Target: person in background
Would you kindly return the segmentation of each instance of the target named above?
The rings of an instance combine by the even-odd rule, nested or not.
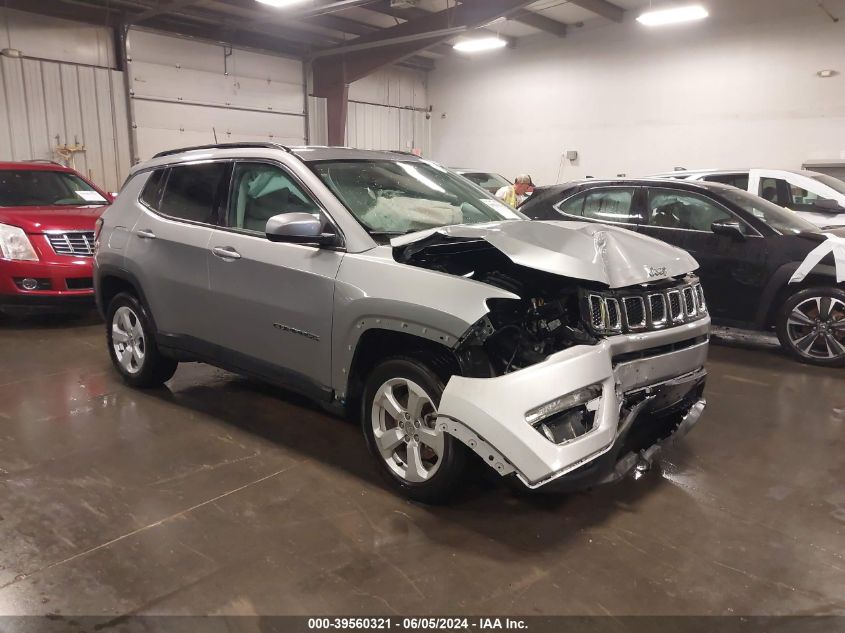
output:
[[[509,185],[501,188],[495,193],[496,197],[515,209],[534,191],[534,185],[529,174],[521,174],[516,177],[513,185]]]

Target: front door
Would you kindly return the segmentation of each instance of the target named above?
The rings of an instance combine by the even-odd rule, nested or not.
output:
[[[327,217],[312,195],[281,165],[270,162],[237,161],[234,167],[227,211],[219,229],[212,234],[207,254],[211,289],[216,305],[209,317],[214,323],[215,343],[222,347],[230,362],[245,370],[275,373],[280,380],[300,389],[331,384],[331,332],[335,278],[343,256],[342,252],[312,246],[270,242],[265,235],[266,220],[278,214],[301,212]]]
[[[762,292],[767,280],[767,248],[765,239],[718,202],[706,196],[688,191],[651,187],[646,190],[647,218],[639,231],[688,251],[701,265],[696,274],[700,277],[710,312],[714,320],[731,325],[738,325],[753,322]],[[738,222],[746,235],[742,240],[714,234],[711,227],[714,222]]]

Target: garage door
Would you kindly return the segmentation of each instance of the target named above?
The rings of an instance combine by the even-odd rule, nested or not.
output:
[[[173,148],[212,143],[219,142],[269,141],[292,145],[304,144],[306,136],[305,97],[303,66],[300,60],[267,55],[199,41],[132,29],[129,35],[129,61],[128,66],[137,157],[141,160],[147,159],[157,152]]]

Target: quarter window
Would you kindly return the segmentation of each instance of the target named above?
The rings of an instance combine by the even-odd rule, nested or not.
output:
[[[276,215],[290,213],[307,213],[318,215],[322,211],[311,198],[285,171],[274,165],[263,163],[237,163],[235,167],[227,223],[229,227],[264,233],[268,219]]]
[[[634,211],[633,207],[635,188],[617,188],[589,191],[579,195],[561,204],[558,209],[563,213],[574,216],[578,216],[595,221],[634,224],[639,224],[642,218]]]
[[[660,189],[652,189],[648,191],[649,211],[649,225],[654,227],[703,231],[710,232],[713,222],[734,220],[733,216],[715,203],[704,197],[693,193]]]
[[[201,223],[214,224],[216,216],[216,204],[223,175],[228,167],[223,161],[199,164],[174,166],[169,169],[164,189],[158,209],[161,213],[176,218]]]
[[[161,169],[153,172],[149,177],[145,185],[140,198],[143,203],[153,209],[158,209],[161,192],[161,187],[165,170]]]

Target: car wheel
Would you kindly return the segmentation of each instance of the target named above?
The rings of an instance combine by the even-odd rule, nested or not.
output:
[[[369,450],[378,463],[380,472],[392,486],[410,499],[431,504],[445,503],[455,491],[462,478],[466,460],[465,448],[454,437],[436,428],[437,409],[444,387],[439,377],[423,363],[413,359],[398,358],[384,361],[372,371],[366,383],[362,407],[362,426]]]
[[[845,292],[835,287],[815,287],[800,291],[788,298],[779,312],[776,321],[777,334],[781,344],[787,352],[800,361],[815,365],[835,367],[845,366]]]
[[[150,320],[142,304],[133,296],[127,293],[120,293],[110,303],[106,322],[108,349],[114,366],[128,385],[140,388],[156,387],[161,385],[172,377],[179,365],[175,360],[162,356],[155,342],[155,333]]]

